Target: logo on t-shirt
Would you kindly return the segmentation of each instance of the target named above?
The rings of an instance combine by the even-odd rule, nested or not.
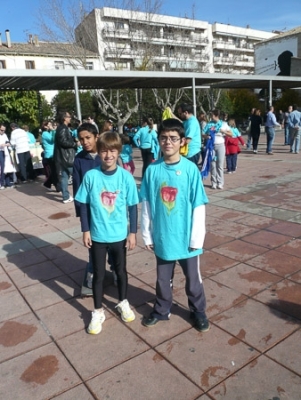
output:
[[[165,205],[168,211],[168,215],[175,206],[176,196],[178,192],[178,189],[170,186],[167,186],[165,182],[161,186],[160,193],[163,204]]]
[[[109,215],[114,211],[115,207],[116,199],[119,192],[120,191],[111,192],[107,191],[104,189],[101,194],[100,196],[101,202],[104,208],[108,211]]]

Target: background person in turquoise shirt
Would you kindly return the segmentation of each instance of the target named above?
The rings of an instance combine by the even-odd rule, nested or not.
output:
[[[183,103],[178,107],[178,113],[180,117],[183,122],[185,133],[186,142],[188,145],[188,150],[187,159],[193,162],[197,165],[199,161],[201,153],[201,134],[200,125],[197,119],[193,114],[193,106],[189,104]]]
[[[143,164],[142,173],[142,177],[143,177],[146,169],[152,162],[154,159],[154,154],[152,153],[153,141],[158,146],[157,134],[154,128],[154,123],[152,118],[148,118],[144,117],[143,120],[142,128],[140,128],[133,138],[133,141],[139,149],[140,147]]]

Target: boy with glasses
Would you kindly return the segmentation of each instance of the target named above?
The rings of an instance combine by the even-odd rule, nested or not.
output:
[[[143,326],[152,327],[160,321],[169,319],[172,303],[172,288],[170,283],[172,279],[176,260],[180,265],[186,278],[186,291],[190,311],[196,329],[201,332],[209,331],[209,323],[205,313],[206,303],[205,295],[199,267],[199,255],[203,253],[202,249],[205,236],[205,205],[208,201],[202,182],[200,173],[196,165],[180,155],[180,147],[185,144],[185,135],[182,123],[176,119],[165,119],[159,128],[159,142],[163,157],[149,166],[146,171],[142,182],[140,195],[142,202],[141,230],[146,249],[154,251],[157,262],[156,301],[152,312],[149,317],[143,320]]]

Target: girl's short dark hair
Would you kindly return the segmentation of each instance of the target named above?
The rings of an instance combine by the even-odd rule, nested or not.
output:
[[[87,122],[85,122],[78,127],[77,132],[78,134],[83,131],[87,131],[91,133],[96,137],[98,134],[98,133],[97,129],[95,125]]]
[[[96,143],[97,148],[97,152],[99,153],[104,150],[111,150],[115,149],[120,153],[122,149],[122,142],[119,134],[114,132],[108,131],[107,132],[103,132],[99,137]]]
[[[183,125],[178,119],[172,118],[168,118],[170,119],[163,120],[160,125],[158,129],[158,136],[160,136],[162,132],[175,131],[179,134],[180,138],[184,138],[185,137],[185,133]]]

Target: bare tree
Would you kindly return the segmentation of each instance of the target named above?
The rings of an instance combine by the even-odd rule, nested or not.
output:
[[[120,90],[111,90],[107,91],[101,90],[95,90],[94,93],[97,99],[99,107],[103,115],[105,115],[109,118],[117,120],[118,132],[122,134],[124,125],[132,115],[133,113],[137,113],[139,105],[138,90],[134,91],[135,96],[133,104],[131,104],[130,100],[126,93]]]

